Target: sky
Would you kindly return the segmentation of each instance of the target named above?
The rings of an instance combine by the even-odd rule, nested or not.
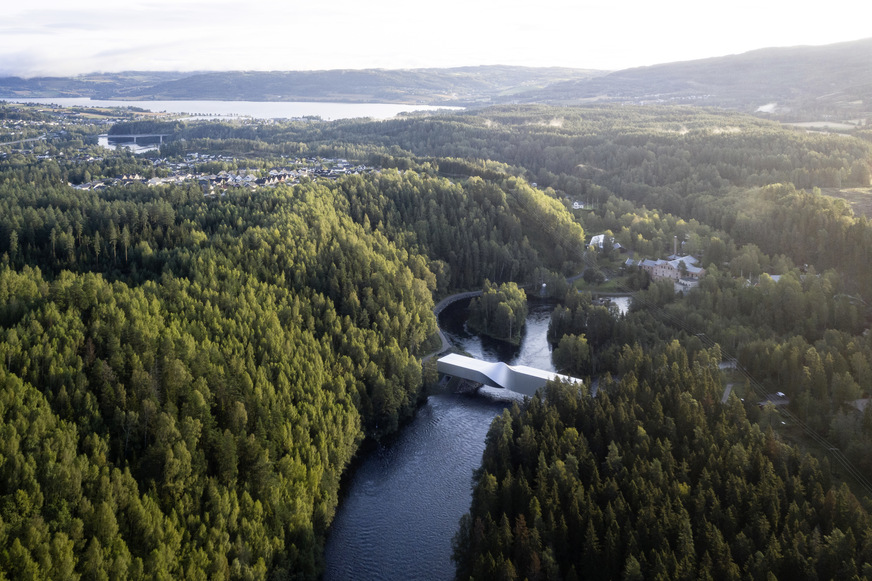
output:
[[[553,66],[609,70],[740,53],[764,47],[826,44],[872,37],[872,4],[861,0],[829,0],[825,3],[790,0],[721,1],[677,0],[444,0],[428,3],[391,0],[324,0],[304,2],[293,0],[44,0],[7,2],[0,17],[0,76],[70,75],[131,70],[170,71],[233,70],[303,70],[384,68],[389,69],[486,65]]]

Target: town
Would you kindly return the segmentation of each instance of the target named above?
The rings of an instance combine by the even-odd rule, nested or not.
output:
[[[241,169],[234,171],[222,170],[216,173],[198,171],[197,165],[214,161],[235,162],[235,159],[219,155],[188,153],[182,162],[174,162],[164,158],[159,158],[152,161],[153,167],[163,169],[162,175],[149,178],[137,174],[128,174],[76,184],[69,184],[78,190],[96,190],[112,186],[142,183],[151,186],[197,182],[207,196],[219,195],[228,188],[244,188],[273,187],[280,184],[299,184],[301,180],[324,179],[335,179],[347,175],[356,175],[373,172],[376,168],[360,164],[354,165],[344,159],[322,158],[299,158],[287,161],[290,167],[273,168],[268,170],[252,169]]]
[[[84,168],[79,172],[70,172],[81,179],[72,179],[67,183],[77,190],[98,190],[115,186],[141,183],[150,186],[197,183],[206,196],[218,196],[230,188],[273,187],[280,184],[297,184],[304,180],[335,179],[347,175],[358,175],[375,171],[376,167],[350,163],[347,159],[315,156],[299,157],[281,157],[281,163],[269,168],[238,166],[251,163],[234,156],[187,151],[181,156],[159,156],[159,147],[133,147],[123,142],[123,136],[108,136],[104,133],[118,122],[143,119],[143,112],[135,108],[123,109],[70,109],[46,105],[34,106],[12,105],[0,110],[0,161],[18,155],[22,164],[51,162]],[[135,154],[137,171],[112,175],[101,171],[99,176],[88,169],[103,164],[110,157],[123,157]],[[255,121],[242,118],[235,123],[244,125]]]

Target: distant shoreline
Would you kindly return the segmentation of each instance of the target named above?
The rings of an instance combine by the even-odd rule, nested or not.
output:
[[[201,100],[154,100],[148,101],[136,100],[94,99],[89,97],[7,98],[0,98],[15,103],[45,105],[57,105],[61,107],[87,107],[91,108],[108,107],[134,107],[151,112],[161,112],[170,114],[200,116],[236,116],[260,119],[295,118],[317,117],[326,120],[358,118],[391,119],[403,113],[428,112],[443,110],[463,110],[461,107],[439,107],[427,105],[411,105],[400,103],[358,103],[315,101],[237,101],[205,99]]]

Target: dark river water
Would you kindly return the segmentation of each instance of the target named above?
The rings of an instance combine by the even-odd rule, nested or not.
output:
[[[368,453],[358,462],[345,489],[327,542],[325,580],[449,580],[454,578],[454,565],[451,559],[451,543],[461,516],[470,509],[472,473],[480,464],[486,434],[492,419],[511,403],[489,399],[487,395],[498,396],[502,390],[487,389],[485,394],[463,395],[448,393],[431,395],[410,424],[403,428],[394,440]],[[554,305],[532,303],[520,349],[472,335],[463,330],[465,301],[445,309],[440,317],[440,326],[454,345],[478,358],[537,367],[553,371],[550,348],[545,337]]]

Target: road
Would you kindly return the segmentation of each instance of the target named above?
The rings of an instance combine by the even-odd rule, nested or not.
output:
[[[443,299],[435,305],[433,311],[437,318],[437,330],[442,345],[435,351],[422,357],[422,361],[428,360],[449,350],[452,346],[442,331],[438,326],[438,318],[440,313],[447,307],[457,301],[475,297],[481,296],[483,291],[480,290],[476,291],[471,291],[453,294]]]
[[[43,135],[38,137],[15,141],[9,142],[0,142],[0,147],[8,145],[14,145],[31,142],[45,140],[47,136]]]

